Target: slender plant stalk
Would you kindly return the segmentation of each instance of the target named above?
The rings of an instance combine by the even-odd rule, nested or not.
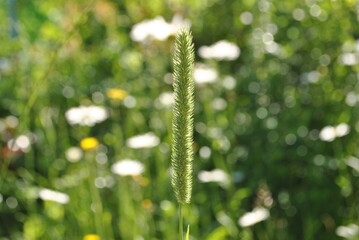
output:
[[[99,191],[94,184],[96,177],[96,163],[94,160],[94,156],[89,154],[87,154],[87,162],[89,169],[89,183],[90,191],[94,209],[94,216],[96,233],[102,238],[105,238],[104,233],[103,214],[103,208],[101,200],[100,192]]]
[[[183,206],[180,202],[179,205],[179,239],[183,239]]]
[[[173,61],[174,69],[174,78],[173,82],[175,102],[173,108],[173,124],[172,122],[173,137],[171,163],[173,168],[172,177],[172,184],[179,206],[179,239],[183,240],[183,208],[185,204],[189,204],[191,199],[192,185],[192,173],[193,151],[193,122],[194,100],[194,81],[193,77],[194,55],[194,50],[191,33],[187,29],[183,29],[176,35],[175,45],[175,49]]]

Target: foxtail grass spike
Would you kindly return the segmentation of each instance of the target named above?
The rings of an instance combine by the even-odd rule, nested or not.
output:
[[[176,35],[175,46],[175,50],[173,60],[174,70],[173,79],[174,95],[175,101],[173,107],[173,122],[172,126],[173,130],[173,137],[171,161],[173,170],[172,179],[172,184],[177,199],[180,204],[190,203],[192,188],[192,175],[193,147],[193,122],[194,100],[194,81],[193,77],[194,55],[194,50],[191,33],[187,29],[183,29]]]

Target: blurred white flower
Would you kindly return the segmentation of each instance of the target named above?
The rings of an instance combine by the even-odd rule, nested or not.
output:
[[[137,102],[135,98],[136,97],[131,96],[127,96],[124,100],[123,102],[125,107],[129,108],[133,108],[135,107]]]
[[[73,107],[66,111],[65,116],[69,124],[73,125],[78,124],[84,126],[93,126],[97,123],[101,122],[107,119],[108,118],[108,114],[107,110],[103,107],[99,106],[81,106],[79,107]]]
[[[217,110],[223,110],[227,107],[227,103],[225,99],[221,98],[215,98],[212,102],[212,107]]]
[[[7,116],[4,120],[4,124],[5,122],[6,127],[11,128],[16,128],[18,126],[19,122],[18,118],[14,116],[10,115],[11,116]]]
[[[204,146],[200,148],[199,153],[202,158],[209,158],[211,155],[211,149],[209,148],[210,147]]]
[[[222,41],[217,42],[210,46],[203,46],[199,48],[199,56],[206,59],[211,58],[213,58],[217,60],[234,60],[238,58],[240,54],[240,48],[235,44],[225,40],[220,40]]]
[[[228,174],[224,171],[220,169],[215,169],[211,171],[200,171],[198,175],[198,179],[202,182],[206,183],[209,182],[215,182],[220,183],[226,185],[229,183],[229,178]]]
[[[127,140],[126,142],[128,147],[136,149],[141,148],[151,148],[157,146],[160,142],[159,138],[151,132],[143,134],[134,136],[128,139]]]
[[[305,17],[305,11],[303,9],[297,8],[293,10],[292,15],[294,19],[298,21],[302,21]]]
[[[164,201],[161,201],[160,206],[161,209],[166,212],[170,211],[175,209],[175,205],[170,201],[166,200],[162,200]]]
[[[174,34],[176,34],[179,29],[184,28],[188,28],[188,30],[191,26],[191,23],[189,19],[183,19],[183,16],[179,14],[175,14],[172,19],[171,24],[174,29],[173,35]]]
[[[341,237],[345,238],[350,239],[359,235],[359,226],[358,226],[355,224],[350,224],[347,226],[339,226],[336,230],[336,234]]]
[[[240,15],[240,19],[243,24],[248,25],[252,23],[253,21],[253,15],[249,12],[244,12]]]
[[[334,139],[338,137],[342,137],[346,135],[350,132],[350,128],[348,124],[344,123],[342,123],[338,125],[334,127],[335,126],[327,126],[323,128],[320,132],[319,136],[322,141],[326,141],[330,142],[334,140]]]
[[[346,164],[354,169],[359,172],[359,159],[353,156],[350,156],[345,162]]]
[[[69,196],[67,194],[52,190],[44,188],[39,191],[39,198],[45,201],[53,201],[62,204],[67,204],[70,200]]]
[[[137,160],[127,159],[123,159],[112,165],[111,169],[113,173],[123,176],[137,176],[143,173],[145,169],[143,164]]]
[[[16,151],[20,150],[24,152],[28,152],[30,150],[30,146],[31,142],[29,137],[25,135],[20,135],[14,140],[15,139],[10,139],[7,144],[8,148],[12,150],[12,151]]]
[[[338,127],[337,125],[335,129],[336,131],[336,135],[337,137],[341,137],[346,135],[350,132],[350,128],[348,124],[344,123],[339,124]]]
[[[266,220],[270,215],[269,211],[265,208],[259,207],[261,208],[254,208],[252,212],[248,212],[246,213],[239,219],[238,224],[242,227],[246,227],[251,226],[259,222]]]
[[[156,105],[158,106],[158,108],[168,107],[166,108],[171,107],[174,102],[174,96],[173,92],[162,92],[156,101]]]
[[[265,50],[269,53],[277,55],[280,54],[281,50],[281,46],[277,43],[273,41],[271,41],[264,44],[264,46]]]
[[[222,83],[223,87],[229,90],[231,90],[235,88],[236,84],[236,79],[234,77],[230,76],[225,76],[223,79]]]
[[[211,83],[215,81],[217,79],[218,75],[217,71],[215,69],[211,68],[204,64],[199,63],[195,65],[194,72],[194,79],[197,84],[202,84]]]
[[[342,54],[339,58],[339,62],[344,65],[349,65],[349,66],[357,64],[359,61],[359,55],[354,53],[346,53]]]
[[[82,158],[83,154],[83,152],[81,148],[77,147],[70,147],[70,148],[66,150],[65,155],[67,160],[71,162],[77,162]]]
[[[171,23],[167,23],[162,16],[157,16],[156,18],[148,20],[135,24],[132,29],[130,35],[132,39],[137,42],[143,42],[149,39],[153,39],[163,41],[167,39],[170,36],[175,34],[179,28],[184,27],[189,28],[190,24],[189,20],[185,20],[179,15],[175,15],[173,18]]]
[[[317,71],[313,71],[309,72],[306,72],[302,74],[300,78],[301,78],[301,80],[305,83],[315,83],[319,81],[320,77],[320,73]]]
[[[335,129],[333,126],[328,126],[324,127],[320,132],[320,135],[319,136],[321,140],[325,141],[329,141],[329,142],[334,140],[336,136]]]
[[[354,92],[350,92],[346,94],[346,100],[345,100],[347,105],[352,107],[356,105],[359,100],[359,95]]]

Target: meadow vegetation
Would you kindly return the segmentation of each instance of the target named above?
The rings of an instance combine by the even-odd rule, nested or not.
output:
[[[194,46],[194,90],[193,170],[191,204],[183,206],[184,230],[190,225],[190,240],[334,240],[359,238],[359,120],[359,3],[353,0],[301,1],[259,0],[167,0],[94,0],[90,1],[70,0],[8,0],[0,2],[0,240],[78,240],[144,240],[178,240],[178,203],[171,185],[172,124],[174,99],[173,82],[175,36],[179,28],[191,28]]]

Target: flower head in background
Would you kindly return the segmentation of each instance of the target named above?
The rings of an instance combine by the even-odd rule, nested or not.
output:
[[[220,169],[215,169],[211,171],[200,171],[198,175],[198,179],[202,182],[206,183],[211,182],[215,182],[219,183],[223,185],[228,185],[229,181],[229,177],[227,173],[224,171]]]
[[[20,135],[14,140],[15,139],[10,139],[7,144],[8,148],[12,150],[10,151],[17,151],[21,150],[23,152],[27,152],[30,150],[31,146],[31,140],[28,136],[24,135]]]
[[[235,44],[225,40],[222,40],[210,46],[203,46],[199,48],[199,56],[206,59],[210,59],[212,58],[218,60],[234,60],[238,58],[240,54],[240,48]]]
[[[358,64],[359,62],[359,40],[356,40],[355,43],[350,41],[344,42],[343,47],[342,45],[343,52],[339,57],[338,59],[340,64],[350,66],[354,66]]]
[[[200,84],[200,85],[203,84],[215,82],[218,77],[218,73],[215,69],[210,67],[206,65],[201,63],[197,63],[195,66],[194,71],[194,77],[195,83]]]
[[[171,107],[174,102],[174,96],[173,92],[164,92],[160,94],[160,95],[156,100],[156,105],[154,105],[158,108],[167,108]]]
[[[62,204],[67,204],[70,200],[69,196],[67,194],[52,190],[44,188],[40,190],[38,194],[39,194],[39,198],[45,201],[53,201]]]
[[[87,137],[89,138],[83,138],[85,139],[81,140],[80,145],[83,150],[91,150],[96,148],[99,144],[98,140],[96,138],[92,137]]]
[[[242,227],[248,227],[253,225],[259,222],[266,220],[270,215],[268,209],[264,208],[254,208],[252,212],[248,212],[246,213],[239,219],[238,224]]]
[[[87,234],[89,235],[85,235],[83,239],[84,240],[100,240],[101,239],[100,236],[99,236],[95,234]]]
[[[354,237],[358,237],[359,233],[359,226],[355,224],[350,224],[346,226],[339,226],[336,230],[336,234],[341,237],[348,239],[354,239]]]
[[[73,107],[66,111],[65,116],[69,124],[74,125],[78,124],[79,125],[92,127],[93,126],[97,123],[101,122],[107,119],[108,118],[108,114],[107,110],[103,107],[99,106],[82,106],[78,107]]]
[[[66,158],[69,162],[77,162],[82,158],[83,154],[82,150],[80,149],[82,148],[76,147],[70,147],[70,148],[66,150],[65,154]]]
[[[358,173],[359,171],[359,159],[353,156],[351,156],[345,160],[345,163],[349,166],[356,170]]]
[[[117,174],[121,176],[136,176],[140,175],[144,172],[145,168],[143,164],[137,160],[127,159],[123,159],[112,165],[111,169],[113,173]]]
[[[336,126],[327,126],[323,128],[320,132],[319,136],[322,141],[332,142],[334,139],[338,137],[342,137],[350,133],[350,129],[349,125],[345,123],[342,123]]]
[[[132,138],[127,139],[126,143],[128,147],[136,149],[141,148],[151,148],[157,146],[160,142],[159,138],[151,132],[148,133],[139,135],[131,137]]]
[[[134,25],[131,31],[130,35],[132,39],[137,42],[143,42],[153,39],[161,41],[165,41],[168,37],[175,34],[179,28],[184,27],[189,28],[190,24],[189,20],[185,20],[179,15],[175,15],[173,18],[171,23],[167,23],[162,16],[158,16],[153,19],[143,21]]]
[[[17,117],[10,115],[11,116],[7,116],[4,120],[5,127],[8,129],[14,129],[18,126],[19,122],[19,119]]]
[[[358,64],[359,60],[359,54],[357,53],[346,53],[342,54],[339,58],[339,62],[343,65],[345,65],[352,66]]]
[[[129,94],[125,91],[121,89],[113,88],[109,88],[111,89],[108,89],[106,93],[108,98],[109,98],[113,100],[118,100],[120,101],[125,99],[128,95]]]

